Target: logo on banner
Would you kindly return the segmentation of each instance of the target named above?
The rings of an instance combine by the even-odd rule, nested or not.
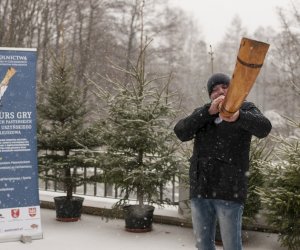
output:
[[[29,207],[28,212],[30,217],[35,217],[36,215],[36,208],[34,207],[30,208]]]
[[[2,100],[2,96],[3,96],[7,88],[11,78],[13,77],[16,72],[16,71],[13,67],[9,67],[7,71],[0,84],[0,101]]]
[[[12,218],[18,218],[20,215],[20,209],[11,209],[11,214]]]
[[[38,229],[39,225],[35,224],[32,224],[30,227],[33,229]]]

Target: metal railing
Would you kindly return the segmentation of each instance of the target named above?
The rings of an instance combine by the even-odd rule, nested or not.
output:
[[[99,197],[112,198],[118,199],[122,198],[121,194],[120,189],[116,188],[116,186],[107,183],[93,182],[86,182],[82,185],[74,188],[74,194]],[[170,203],[176,205],[179,201],[179,184],[174,175],[172,181],[168,182],[165,187],[160,187],[159,194],[160,200],[169,199]],[[41,190],[57,192],[64,192],[64,186],[57,181],[48,180],[48,179],[44,177],[39,179],[39,189]],[[99,170],[97,167],[91,167],[89,168],[82,168],[83,174],[83,178],[86,179],[93,175],[95,176]],[[136,199],[135,195],[128,197],[133,200]]]

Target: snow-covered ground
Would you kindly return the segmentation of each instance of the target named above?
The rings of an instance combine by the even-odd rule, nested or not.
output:
[[[185,228],[176,226],[157,224],[153,224],[153,231],[146,233],[129,233],[124,230],[124,221],[118,219],[108,220],[99,216],[95,216],[83,214],[81,220],[77,222],[59,222],[55,220],[55,210],[41,209],[43,235],[43,239],[38,240],[34,240],[30,243],[10,242],[0,243],[0,249],[7,250],[63,250],[67,249],[78,250],[166,250],[191,250],[195,249],[193,233],[191,228]],[[248,232],[249,239],[244,245],[244,250],[284,250],[279,245],[276,234],[252,232]],[[223,247],[217,247],[217,250],[221,250]]]

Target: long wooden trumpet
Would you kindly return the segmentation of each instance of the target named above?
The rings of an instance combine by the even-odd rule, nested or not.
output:
[[[246,98],[255,82],[258,75],[262,66],[267,52],[269,47],[269,44],[259,41],[253,40],[246,38],[242,38],[236,61],[235,67],[225,99],[220,107],[220,113],[225,117],[229,117],[233,115],[241,106],[243,102]]]

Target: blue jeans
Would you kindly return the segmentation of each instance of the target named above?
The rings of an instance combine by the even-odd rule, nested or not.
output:
[[[192,198],[191,201],[192,218],[194,234],[195,234],[197,243],[196,242],[196,247],[200,250],[215,250],[215,239],[216,225],[217,219],[219,223],[223,246],[224,250],[242,250],[242,243],[241,230],[242,224],[243,204],[235,202],[222,200],[214,199]]]

